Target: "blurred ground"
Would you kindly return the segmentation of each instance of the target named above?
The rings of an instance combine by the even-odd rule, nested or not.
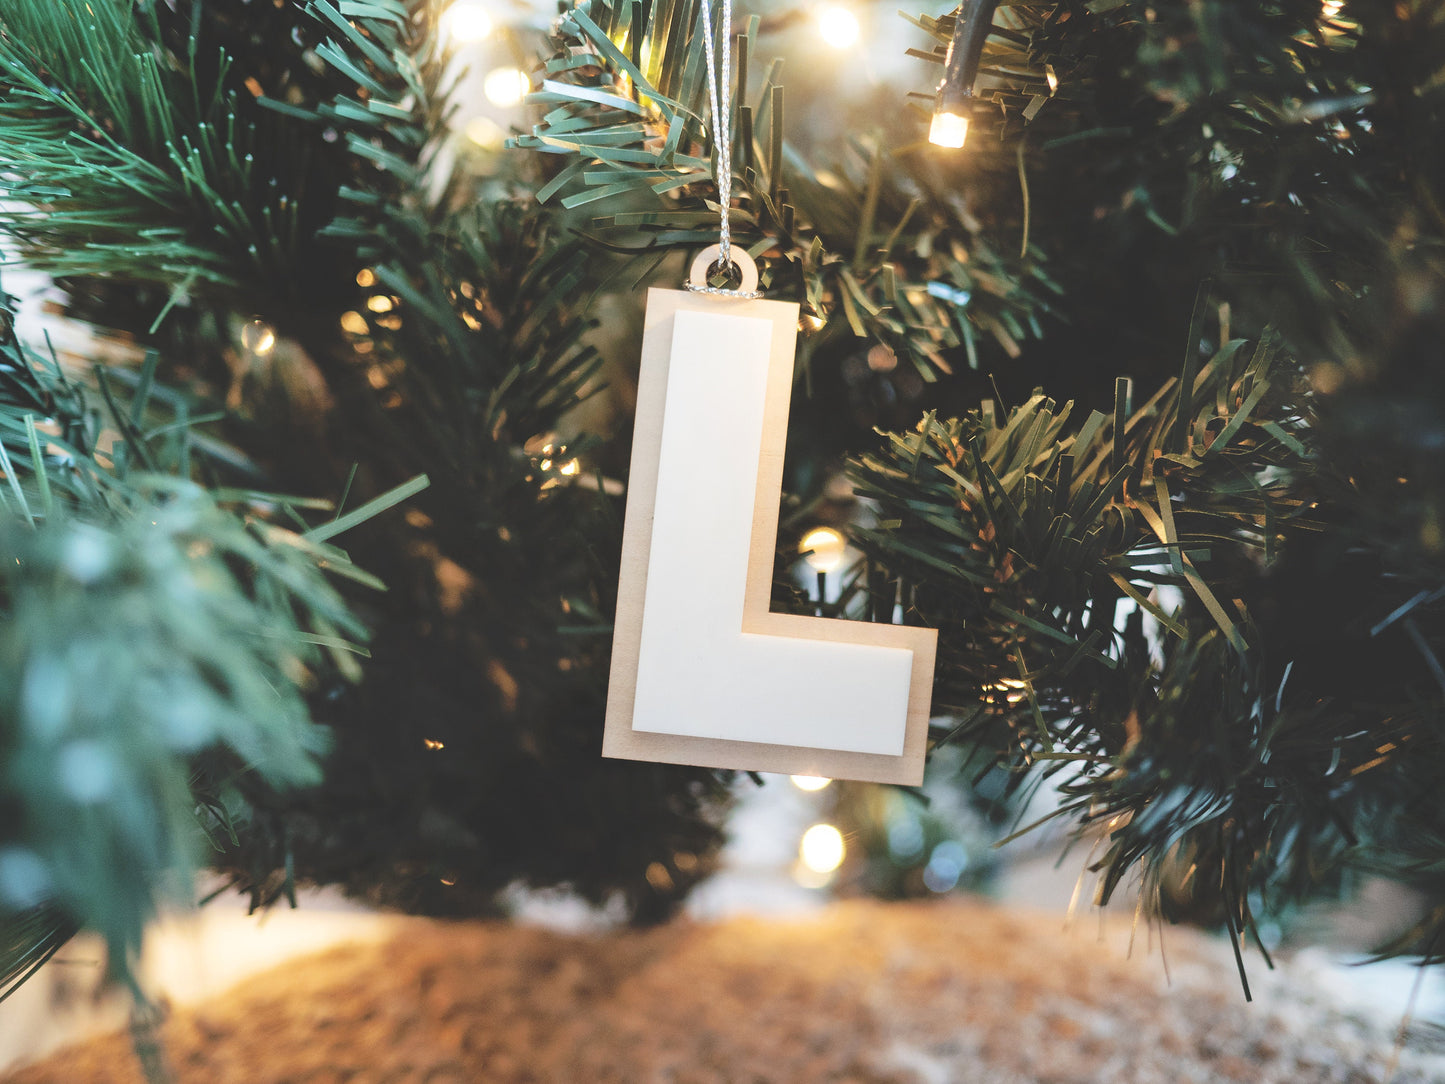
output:
[[[616,917],[559,892],[514,894],[516,922],[444,924],[370,914],[327,892],[304,897],[301,909],[248,917],[235,897],[162,924],[149,940],[143,972],[174,1009],[164,1037],[184,1084],[449,1081],[523,1082],[888,1082],[892,1084],[1185,1084],[1192,1081],[1383,1084],[1398,1050],[1394,1084],[1445,1080],[1445,976],[1401,963],[1346,967],[1340,946],[1286,952],[1279,971],[1270,974],[1257,952],[1247,957],[1257,1002],[1244,1003],[1228,944],[1196,932],[1170,928],[1163,941],[1146,926],[1134,932],[1131,912],[1067,916],[1085,854],[1057,861],[1059,839],[1043,836],[1004,867],[993,901],[951,895],[930,903],[829,902],[829,889],[804,889],[793,877],[798,839],[809,824],[829,815],[829,799],[774,781],[744,792],[721,873],[698,890],[682,923],[642,933],[617,929]],[[98,977],[99,948],[79,940],[0,1010],[0,1067],[36,1060],[62,1044],[124,1026],[129,1008],[117,997],[94,1003],[86,996]],[[127,1035],[92,1040],[2,1078],[16,1084],[128,1084],[139,1079]],[[1398,913],[1399,903],[1376,894],[1355,915]],[[1400,1028],[1414,995],[1414,1024]]]
[[[1445,1040],[1437,1030],[1407,1031],[1397,1050],[1391,1028],[1340,1010],[1333,1000],[1288,973],[1256,976],[1258,1002],[1241,1001],[1228,948],[1193,932],[1169,932],[1169,984],[1158,952],[1126,958],[1127,923],[1064,932],[1057,916],[954,897],[946,901],[894,904],[852,900],[794,919],[735,918],[715,925],[685,921],[652,930],[578,934],[511,924],[396,920],[390,939],[341,946],[256,977],[228,995],[174,1014],[162,1031],[179,1081],[212,1084],[364,1084],[368,1082],[554,1082],[558,1084],[848,1081],[864,1084],[1179,1084],[1247,1081],[1262,1084],[1363,1084],[1385,1080],[1395,1057],[1394,1084],[1445,1080]],[[9,1077],[13,1084],[129,1084],[142,1080],[124,1034],[87,1043]]]

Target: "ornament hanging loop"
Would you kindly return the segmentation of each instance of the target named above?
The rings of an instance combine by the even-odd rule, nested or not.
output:
[[[724,266],[721,244],[715,244],[698,252],[691,266],[686,287],[689,291],[723,296],[743,298],[757,298],[762,296],[758,289],[759,277],[757,267],[751,256],[742,248],[733,248],[727,259],[727,265],[737,270],[741,280],[735,289],[708,286],[707,277],[713,270]]]

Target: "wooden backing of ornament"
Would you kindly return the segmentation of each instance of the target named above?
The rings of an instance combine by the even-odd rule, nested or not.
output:
[[[797,304],[757,299],[722,299],[683,291],[652,288],[647,303],[603,749],[606,757],[915,785],[922,781],[937,636],[931,629],[773,613],[769,610],[799,309]],[[666,396],[675,313],[684,310],[716,312],[724,304],[728,313],[772,322],[772,346],[746,585],[743,631],[771,636],[909,649],[913,656],[903,754],[894,756],[635,731],[632,722]]]

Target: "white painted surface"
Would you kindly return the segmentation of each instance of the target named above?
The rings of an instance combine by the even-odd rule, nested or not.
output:
[[[903,753],[914,652],[899,648],[808,640],[743,632],[744,604],[762,444],[772,329],[770,321],[716,312],[679,311],[675,317],[632,728],[649,732],[897,756]]]

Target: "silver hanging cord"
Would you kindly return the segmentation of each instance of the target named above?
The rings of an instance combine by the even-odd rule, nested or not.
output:
[[[717,179],[720,216],[720,236],[716,265],[728,269],[742,264],[731,253],[730,210],[732,180],[730,115],[731,109],[731,50],[732,0],[721,0],[720,49],[715,48],[710,0],[701,0],[705,47],[709,79],[708,85],[714,132],[714,144],[718,158]],[[690,281],[687,288],[696,292],[747,297],[762,296],[753,289],[731,290],[696,284]],[[717,55],[719,50],[722,56],[720,66]]]
[[[721,71],[716,60],[710,1],[702,0],[705,47],[709,73],[709,94],[714,126],[714,142],[718,157],[717,179],[720,208],[720,263],[726,267],[730,261],[730,230],[729,213],[732,177],[731,172],[730,91],[731,83],[731,0],[722,0],[721,37]]]

